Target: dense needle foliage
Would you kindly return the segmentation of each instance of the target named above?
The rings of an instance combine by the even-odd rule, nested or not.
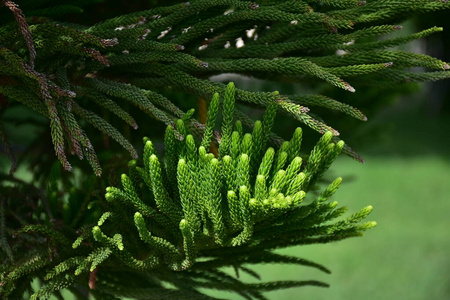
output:
[[[240,1],[236,0],[150,1],[148,9],[117,16],[94,23],[86,18],[102,6],[112,11],[119,1],[0,0],[0,136],[4,151],[11,160],[11,175],[1,175],[0,222],[0,295],[9,300],[33,294],[32,299],[54,295],[61,298],[60,289],[68,288],[77,298],[116,299],[121,296],[142,299],[211,299],[199,292],[198,287],[233,291],[248,299],[264,299],[263,291],[306,285],[327,286],[318,281],[288,281],[248,284],[220,270],[226,265],[258,277],[247,265],[261,263],[284,263],[305,265],[329,272],[325,267],[304,259],[279,255],[272,250],[295,245],[331,242],[358,235],[374,226],[374,222],[358,223],[371,212],[371,206],[340,219],[347,209],[327,201],[342,183],[339,177],[321,192],[317,191],[319,180],[335,158],[342,152],[359,160],[363,159],[340,139],[339,128],[333,128],[314,111],[321,108],[338,111],[363,121],[367,120],[363,112],[340,99],[333,99],[320,93],[331,86],[352,93],[369,86],[391,88],[403,83],[436,80],[450,77],[449,64],[431,57],[395,47],[443,30],[436,27],[402,36],[400,23],[412,16],[450,7],[447,1],[417,0],[326,1],[282,0]],[[33,182],[29,183],[13,177],[17,152],[9,140],[9,125],[18,121],[34,123],[49,138],[60,165],[47,157],[49,149],[33,144],[21,159],[33,166]],[[233,73],[274,82],[296,84],[304,88],[301,94],[289,95],[274,91],[249,91],[215,80],[214,75]],[[277,113],[298,120],[303,129],[296,129],[290,141],[285,141],[271,130]],[[310,153],[300,151],[304,133],[309,127],[323,135]],[[138,156],[136,137],[130,130],[145,127],[144,151]],[[112,138],[129,153],[128,175],[122,174],[124,157],[119,149],[109,145]],[[27,111],[44,117],[24,119],[7,113],[11,110]],[[163,138],[154,123],[142,117],[143,113],[168,127]],[[191,99],[209,103],[208,112],[200,106],[197,120]],[[262,121],[254,121],[252,112],[256,107],[265,110]],[[75,159],[69,162],[69,153],[89,162],[93,172]],[[37,279],[40,289],[32,292],[32,281]],[[155,151],[164,143],[164,157]]]

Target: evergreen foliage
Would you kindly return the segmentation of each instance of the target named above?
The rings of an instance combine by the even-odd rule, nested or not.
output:
[[[236,0],[150,1],[149,9],[91,22],[77,22],[73,16],[87,14],[99,3],[114,5],[117,1],[0,0],[0,139],[11,164],[10,176],[0,174],[0,296],[6,299],[47,299],[52,295],[62,300],[61,290],[67,289],[78,299],[118,299],[125,297],[136,299],[214,299],[200,292],[203,288],[231,291],[247,299],[265,299],[264,291],[310,285],[325,287],[326,283],[313,280],[246,283],[224,272],[222,268],[228,266],[259,279],[258,273],[248,266],[263,263],[293,264],[310,267],[329,273],[328,268],[305,259],[277,254],[274,250],[295,245],[326,243],[360,235],[377,224],[372,222],[361,223],[372,210],[370,206],[346,217],[347,208],[329,200],[343,180],[339,177],[319,193],[322,176],[341,152],[361,161],[359,155],[339,138],[340,132],[315,112],[321,108],[334,110],[363,121],[368,120],[363,112],[342,100],[328,97],[321,92],[330,86],[350,93],[370,85],[386,89],[402,83],[436,80],[450,77],[449,64],[432,57],[403,50],[398,46],[443,30],[434,27],[409,35],[399,35],[400,23],[411,16],[448,8],[450,4],[442,0],[339,0],[335,1],[299,0],[259,0],[255,2]],[[48,127],[42,134],[49,137],[57,161],[48,156],[40,138],[22,156],[33,169],[32,184],[15,178],[13,174],[18,165],[7,124],[13,120],[3,117],[9,109],[25,106],[45,119],[25,119]],[[302,84],[305,93],[288,95],[275,91],[250,91],[213,80],[213,75],[234,73],[275,82]],[[285,141],[272,130],[278,113],[305,124],[294,131],[290,140]],[[108,154],[102,153],[101,138],[114,140],[131,155],[127,175],[115,176],[124,172],[121,152],[111,147]],[[309,154],[301,150],[307,127],[321,133],[321,137]],[[150,138],[144,138],[143,152],[138,152],[130,130],[145,126]],[[156,130],[143,120],[141,112],[166,126],[164,137],[157,138]],[[188,100],[190,96],[208,103],[208,109],[200,109],[198,121]],[[87,160],[93,172],[87,171],[76,161],[69,162],[68,153]],[[255,121],[248,108],[264,108],[262,120]],[[164,140],[164,157],[159,156],[159,140]],[[72,174],[61,172],[60,166],[69,171],[77,170]]]
[[[295,82],[324,82],[353,93],[356,89],[342,78],[360,84],[395,85],[403,82],[435,80],[449,77],[449,64],[428,56],[391,48],[442,30],[436,27],[402,37],[387,38],[381,41],[376,38],[398,31],[402,27],[394,23],[414,14],[449,8],[447,1],[418,0],[398,1],[375,0],[371,1],[304,1],[296,0],[251,2],[239,0],[196,0],[189,2],[172,1],[173,5],[161,6],[157,0],[154,8],[117,17],[89,26],[60,22],[50,18],[71,12],[81,12],[85,1],[75,1],[62,4],[57,1],[21,1],[21,7],[9,0],[2,0],[0,31],[0,92],[11,101],[17,101],[26,105],[49,119],[55,153],[66,170],[73,169],[67,158],[68,151],[88,160],[97,176],[102,173],[93,145],[80,124],[84,120],[119,143],[136,159],[137,154],[130,142],[106,120],[92,111],[90,101],[110,111],[133,128],[139,125],[120,103],[126,101],[167,125],[174,125],[175,119],[184,117],[184,112],[162,94],[168,90],[179,90],[208,100],[216,93],[224,94],[225,85],[208,79],[212,74],[235,73],[273,80]],[[340,101],[314,94],[297,95],[291,96],[268,92],[251,92],[237,89],[236,96],[240,102],[265,106],[276,101],[280,110],[322,134],[330,130],[336,137],[340,133],[312,113],[309,107],[320,106],[340,111],[365,121],[365,115],[357,109]],[[410,72],[415,66],[433,70],[420,73]],[[188,125],[203,129],[200,123],[193,118]],[[358,158],[354,151],[346,147],[344,152]]]

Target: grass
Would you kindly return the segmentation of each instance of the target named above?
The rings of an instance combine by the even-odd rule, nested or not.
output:
[[[450,178],[450,162],[439,156],[411,157],[386,157],[366,156],[366,164],[362,165],[343,157],[334,164],[332,174],[343,177],[345,182],[333,198],[342,205],[349,206],[351,213],[368,205],[374,205],[374,210],[368,219],[378,221],[378,226],[366,233],[365,237],[346,240],[334,244],[305,246],[286,249],[280,252],[305,258],[323,264],[332,270],[332,274],[328,275],[312,269],[295,266],[278,266],[272,265],[258,266],[258,270],[264,281],[281,280],[322,280],[332,285],[328,288],[306,287],[268,293],[269,299],[313,299],[318,300],[347,299],[409,299],[450,299],[450,256],[448,255],[450,247],[448,215],[450,208],[448,193]],[[230,294],[220,293],[214,294],[227,299],[242,299]]]

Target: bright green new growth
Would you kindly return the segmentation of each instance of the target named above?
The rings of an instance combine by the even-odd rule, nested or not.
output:
[[[191,291],[201,287],[234,291],[249,299],[264,299],[261,291],[307,285],[328,286],[322,282],[314,281],[274,282],[261,284],[245,284],[217,270],[224,266],[233,266],[237,269],[248,270],[242,265],[267,262],[288,263],[310,266],[328,272],[326,268],[306,260],[274,254],[273,250],[295,245],[331,242],[359,235],[376,225],[375,221],[359,224],[371,211],[373,207],[367,207],[345,219],[334,221],[347,210],[338,207],[336,202],[326,202],[340,186],[342,179],[338,178],[325,189],[318,197],[311,193],[311,199],[305,202],[308,192],[342,149],[343,142],[333,144],[330,132],[325,133],[308,156],[299,157],[302,129],[296,130],[291,141],[284,143],[278,151],[267,146],[258,127],[263,127],[266,135],[273,123],[274,114],[270,110],[266,111],[262,123],[258,122],[253,133],[232,132],[234,103],[234,84],[229,84],[223,102],[224,123],[222,143],[228,143],[228,146],[219,145],[220,157],[216,157],[183,129],[184,141],[174,139],[173,128],[168,127],[165,140],[166,159],[164,164],[158,158],[152,143],[146,137],[142,161],[143,167],[136,167],[134,160],[130,165],[138,170],[138,177],[122,175],[122,188],[108,187],[106,195],[109,211],[105,212],[92,230],[94,250],[85,257],[75,257],[63,262],[48,273],[46,278],[51,283],[58,282],[67,272],[76,276],[94,271],[101,280],[113,266],[138,274],[149,274],[156,280],[169,282],[181,290],[186,290],[183,281],[187,280]],[[215,95],[209,110],[215,117],[208,116],[208,128],[202,140],[207,145],[214,127],[219,96]],[[100,279],[95,285],[104,293],[113,296],[126,288],[118,283],[115,288],[106,288]],[[184,128],[181,120],[176,123],[179,129]]]

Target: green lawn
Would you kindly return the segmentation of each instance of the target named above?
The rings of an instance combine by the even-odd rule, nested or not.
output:
[[[365,237],[346,240],[334,244],[305,246],[288,249],[281,252],[312,260],[325,265],[333,271],[330,276],[313,269],[295,266],[280,266],[268,265],[257,267],[264,281],[279,280],[300,280],[319,279],[331,284],[331,288],[304,287],[268,293],[269,299],[325,299],[329,300],[334,299],[409,299],[450,299],[450,240],[449,227],[450,199],[449,195],[450,181],[450,161],[438,156],[394,157],[386,157],[366,156],[366,164],[359,164],[343,156],[334,164],[331,173],[336,176],[342,176],[348,184],[343,184],[333,199],[344,205],[349,206],[351,213],[368,205],[374,205],[374,212],[368,217],[378,222],[378,226],[366,233]],[[227,299],[243,299],[233,294],[215,294]]]

